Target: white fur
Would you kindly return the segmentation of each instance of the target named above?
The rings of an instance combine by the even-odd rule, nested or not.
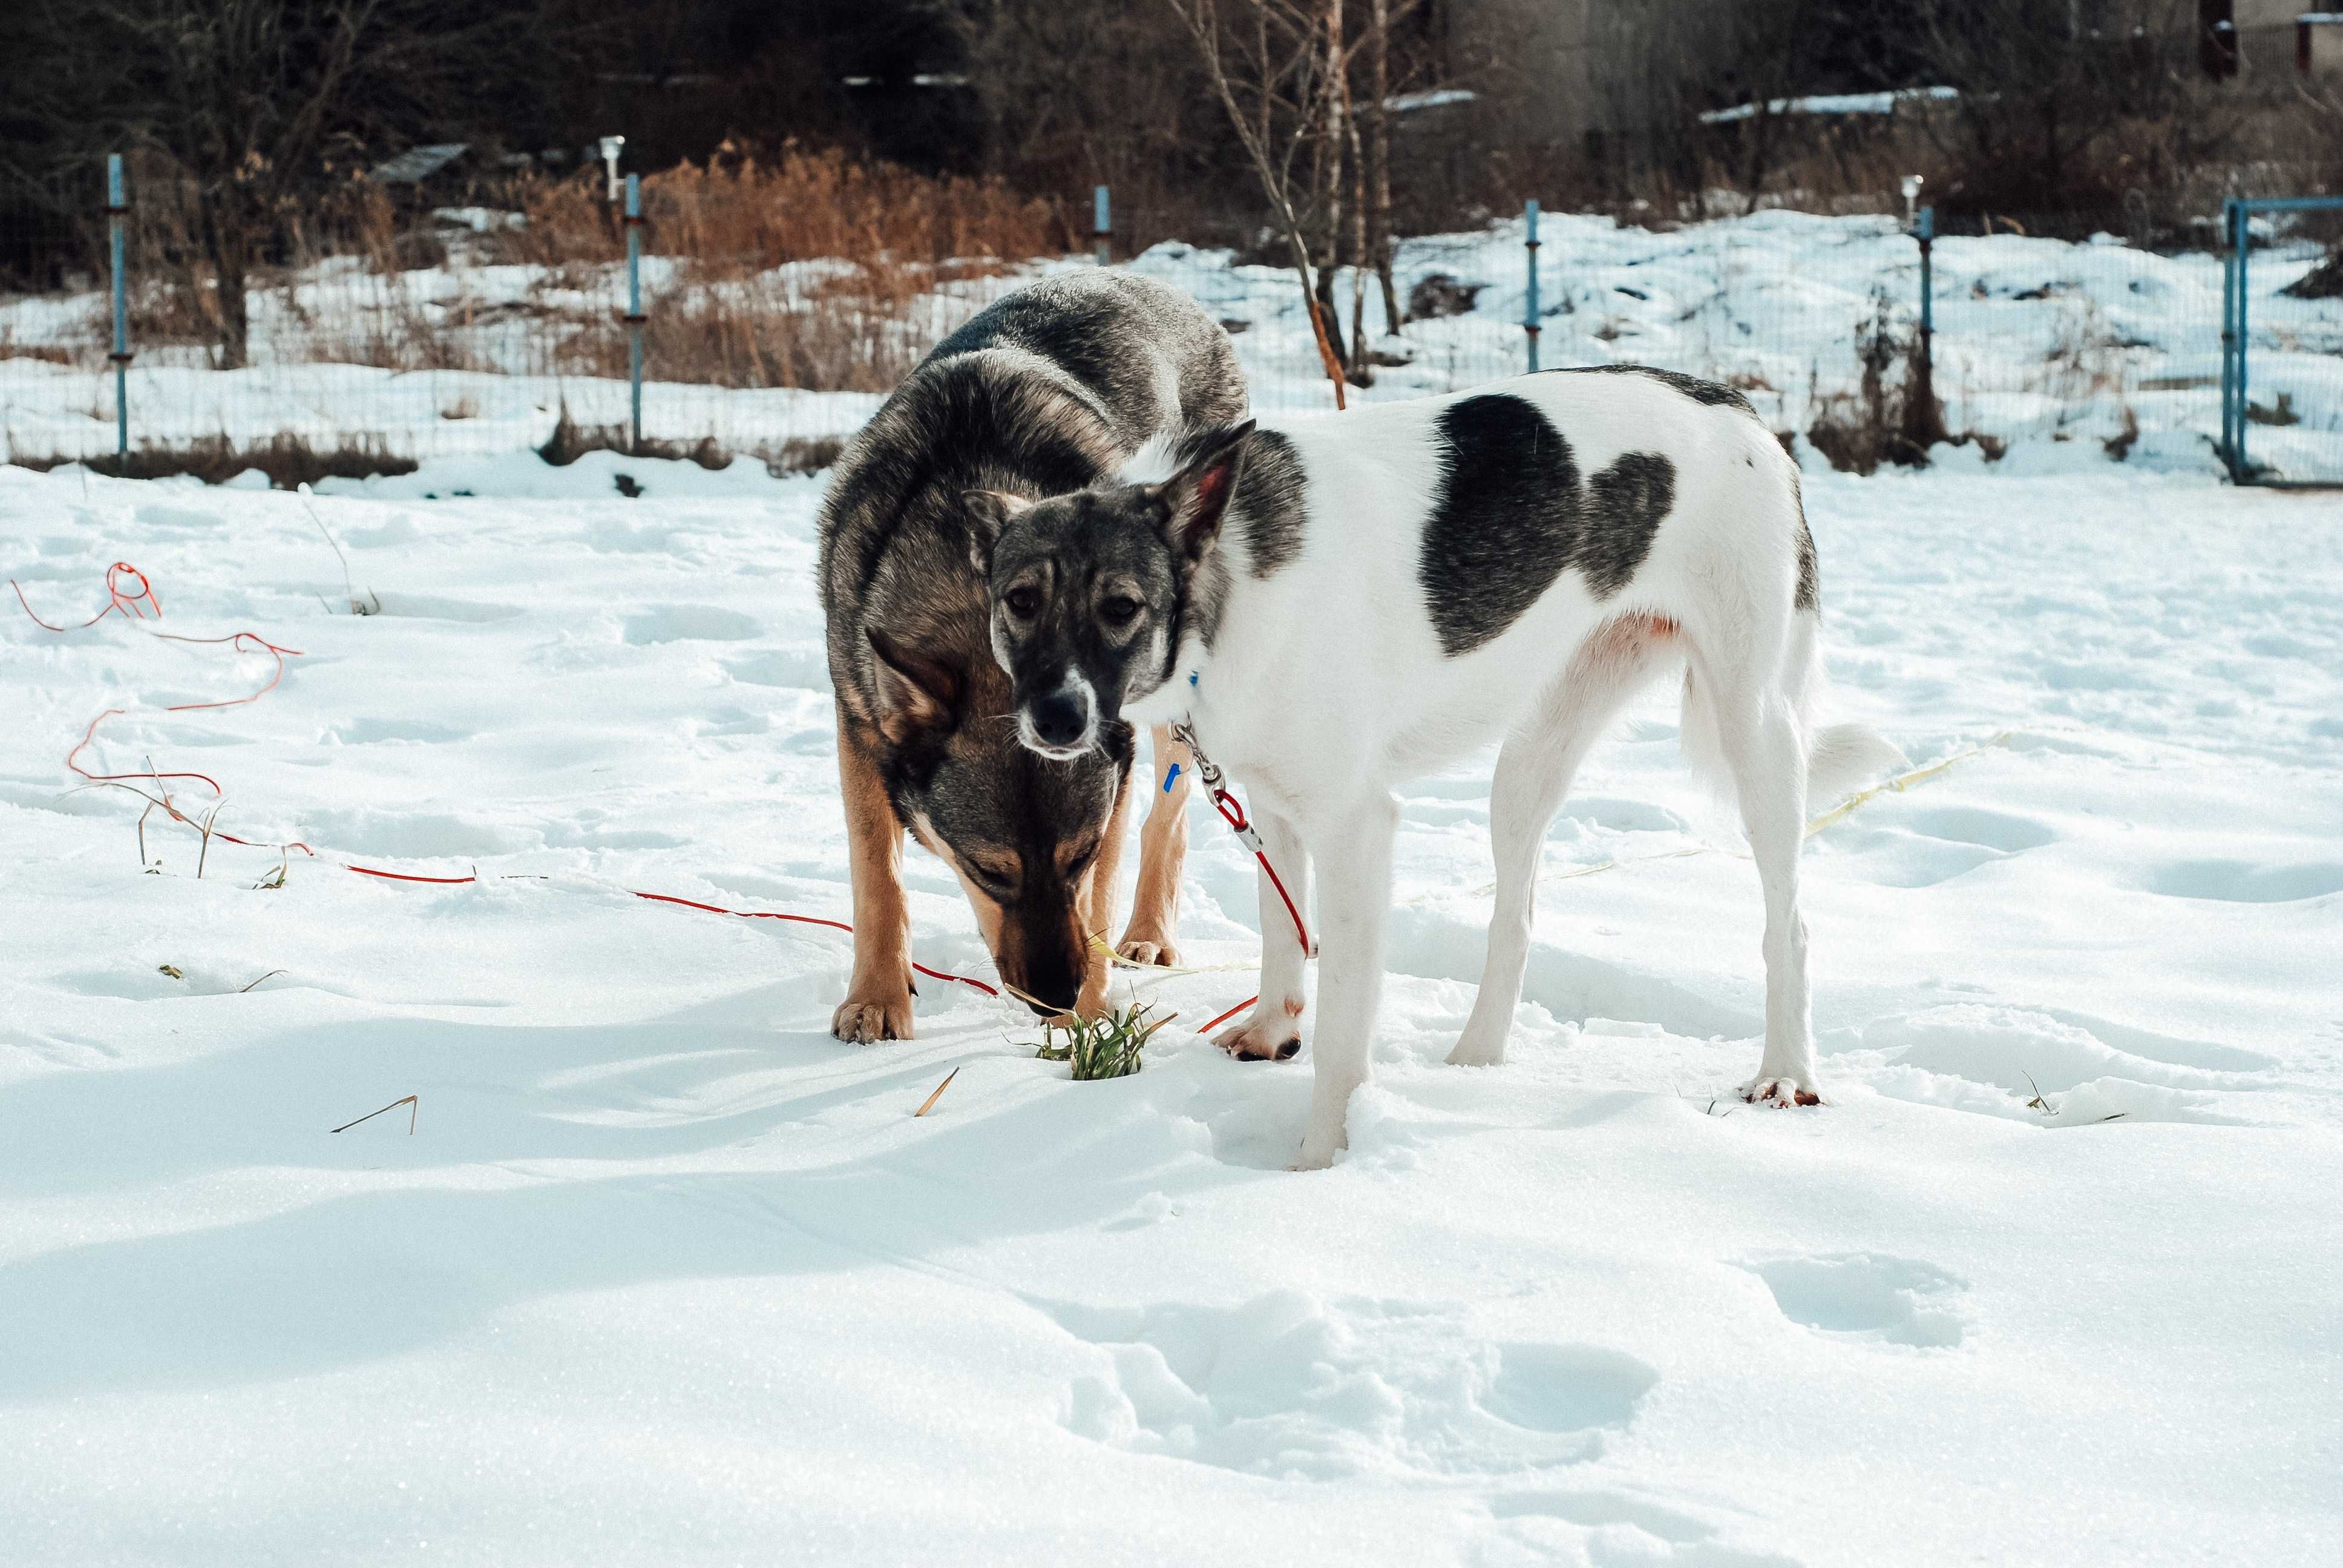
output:
[[[1098,743],[1099,721],[1095,689],[1091,682],[1079,671],[1070,669],[1057,690],[1059,695],[1072,694],[1084,719],[1084,727],[1078,739],[1061,747],[1042,740],[1025,705],[1017,709],[1021,741],[1027,749],[1053,760],[1066,760],[1079,758]],[[996,622],[994,643],[997,657],[1003,639]]]
[[[1160,431],[1141,447],[1123,466],[1116,478],[1119,484],[1154,484],[1168,479],[1179,469],[1182,444],[1187,434],[1183,427]]]
[[[1323,966],[1312,1050],[1316,1084],[1300,1164],[1323,1167],[1344,1143],[1347,1103],[1370,1073],[1396,812],[1391,789],[1503,735],[1490,810],[1499,886],[1480,994],[1451,1062],[1501,1062],[1526,966],[1539,849],[1577,766],[1618,708],[1651,678],[1687,669],[1687,750],[1707,749],[1734,785],[1765,890],[1767,1002],[1764,1058],[1744,1093],[1781,1104],[1817,1091],[1797,878],[1812,769],[1837,774],[1876,755],[1850,731],[1815,732],[1807,713],[1819,672],[1816,617],[1794,611],[1799,517],[1794,470],[1774,437],[1745,412],[1702,405],[1644,376],[1561,374],[1523,377],[1489,388],[1534,401],[1569,441],[1581,475],[1593,475],[1626,452],[1659,452],[1675,467],[1674,502],[1630,584],[1599,605],[1568,570],[1500,636],[1457,658],[1443,654],[1418,576],[1422,535],[1438,491],[1437,417],[1454,398],[1428,399],[1282,424],[1307,473],[1307,524],[1299,557],[1263,581],[1249,571],[1242,524],[1222,528],[1232,587],[1212,651],[1191,632],[1172,679],[1124,709],[1134,722],[1161,724],[1187,712],[1207,753],[1237,780],[1275,864],[1296,892],[1315,870]],[[1291,1033],[1302,1003],[1302,960],[1274,890],[1262,879],[1264,965],[1260,1002],[1222,1043],[1265,1055]]]

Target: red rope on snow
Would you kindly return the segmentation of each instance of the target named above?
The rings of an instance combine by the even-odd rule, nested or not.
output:
[[[45,621],[32,610],[20,584],[13,578],[8,580],[28,617],[44,628],[55,632],[86,628],[109,615],[118,612],[132,619],[147,618],[147,609],[139,608],[143,602],[158,619],[161,613],[159,603],[144,574],[128,563],[118,561],[108,566],[106,579],[110,603],[85,621],[72,627],[58,626]],[[138,592],[125,595],[118,586],[117,578],[125,576],[137,580]]]
[[[108,709],[92,720],[81,740],[66,754],[65,764],[71,771],[93,784],[128,784],[134,780],[154,780],[161,798],[146,796],[176,820],[205,830],[208,837],[240,846],[295,849],[314,857],[317,852],[305,843],[262,844],[196,823],[172,802],[165,779],[191,779],[202,782],[219,797],[225,792],[208,774],[185,771],[99,774],[84,768],[76,759],[94,743],[96,728],[106,719],[125,714],[125,709]],[[85,628],[116,612],[133,620],[161,618],[160,604],[148,579],[136,568],[119,560],[107,568],[108,605],[75,627],[49,623],[34,611],[16,578],[8,579],[27,616],[41,628],[57,633]],[[248,630],[219,638],[196,638],[149,630],[150,636],[196,646],[230,645],[236,652],[266,652],[276,659],[275,672],[260,689],[237,699],[170,705],[165,711],[178,712],[250,705],[277,689],[287,670],[286,658],[302,656],[302,650],[278,646]],[[635,898],[744,919],[774,920],[826,927],[851,934],[852,926],[834,920],[770,911],[740,911],[679,897],[628,890]],[[477,872],[464,877],[438,877],[405,873],[337,861],[347,871],[384,880],[444,886],[465,885],[481,880]],[[994,987],[974,978],[936,970],[913,962],[916,972],[939,980],[964,984],[994,998],[1001,994]],[[121,580],[135,579],[136,592],[124,592]]]

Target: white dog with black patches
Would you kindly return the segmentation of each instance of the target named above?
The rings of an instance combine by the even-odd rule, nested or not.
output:
[[[1541,845],[1582,759],[1623,704],[1651,679],[1683,669],[1686,753],[1722,772],[1735,794],[1764,888],[1766,1006],[1764,1057],[1744,1096],[1783,1106],[1818,1103],[1798,874],[1809,796],[1894,759],[1892,747],[1855,726],[1818,729],[1809,714],[1821,676],[1817,578],[1795,466],[1737,393],[1684,377],[1637,371],[1532,375],[1464,395],[1376,407],[1271,430],[1245,425],[1201,439],[1169,478],[1095,487],[1030,504],[987,491],[968,496],[975,556],[992,586],[994,649],[1021,691],[1049,693],[1085,710],[1025,716],[1025,733],[1057,749],[1109,719],[1191,723],[1203,752],[1239,784],[1272,862],[1297,894],[1314,869],[1322,955],[1313,1098],[1299,1165],[1322,1168],[1344,1144],[1348,1101],[1368,1078],[1384,951],[1398,783],[1438,769],[1503,735],[1491,802],[1497,900],[1477,1002],[1449,1061],[1501,1062],[1525,970]],[[1298,1043],[1305,955],[1283,935],[1283,904],[1263,877],[1262,994],[1251,1015],[1218,1041],[1238,1057],[1290,1057]]]

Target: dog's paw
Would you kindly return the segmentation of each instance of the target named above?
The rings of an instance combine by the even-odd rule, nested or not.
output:
[[[1811,1079],[1792,1075],[1761,1074],[1742,1085],[1739,1091],[1742,1099],[1753,1104],[1763,1104],[1782,1108],[1818,1106],[1826,1103],[1819,1092],[1819,1085]]]
[[[1302,1005],[1297,1000],[1278,1010],[1257,1007],[1246,1022],[1223,1030],[1214,1037],[1214,1043],[1232,1057],[1242,1060],[1291,1060],[1301,1050],[1299,1025]]]
[[[1331,1167],[1336,1154],[1348,1146],[1345,1130],[1338,1125],[1331,1133],[1322,1134],[1314,1127],[1303,1139],[1297,1160],[1288,1168],[1295,1172],[1324,1170]]]
[[[832,1035],[842,1041],[860,1044],[913,1038],[912,1002],[908,986],[890,990],[884,988],[851,994],[835,1011],[831,1027]]]
[[[1445,1060],[1448,1065],[1483,1067],[1502,1065],[1505,1061],[1506,1040],[1504,1032],[1478,1030],[1469,1024]]]
[[[1116,950],[1118,956],[1128,962],[1144,966],[1176,967],[1181,960],[1178,950],[1168,939],[1158,936],[1146,936],[1135,931],[1127,932]]]

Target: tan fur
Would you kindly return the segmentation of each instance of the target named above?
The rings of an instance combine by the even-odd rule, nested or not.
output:
[[[912,1038],[908,911],[900,879],[902,831],[872,758],[844,703],[839,708],[838,753],[847,821],[855,933],[853,975],[847,998],[835,1011],[832,1028],[838,1038],[859,1042]]]
[[[1141,830],[1141,862],[1131,921],[1115,950],[1128,961],[1144,964],[1177,965],[1180,957],[1173,942],[1187,845],[1186,807],[1195,775],[1195,764],[1186,747],[1174,740],[1167,729],[1151,731],[1155,776],[1148,812]],[[1163,773],[1175,765],[1180,769],[1169,790],[1161,786]]]
[[[1102,1015],[1111,967],[1100,945],[1112,920],[1114,891],[1123,842],[1134,769],[1126,774],[1095,856],[1083,879],[1075,905],[1084,930],[1087,960],[1076,1011],[1085,1019]],[[1142,877],[1146,869],[1142,858]]]

